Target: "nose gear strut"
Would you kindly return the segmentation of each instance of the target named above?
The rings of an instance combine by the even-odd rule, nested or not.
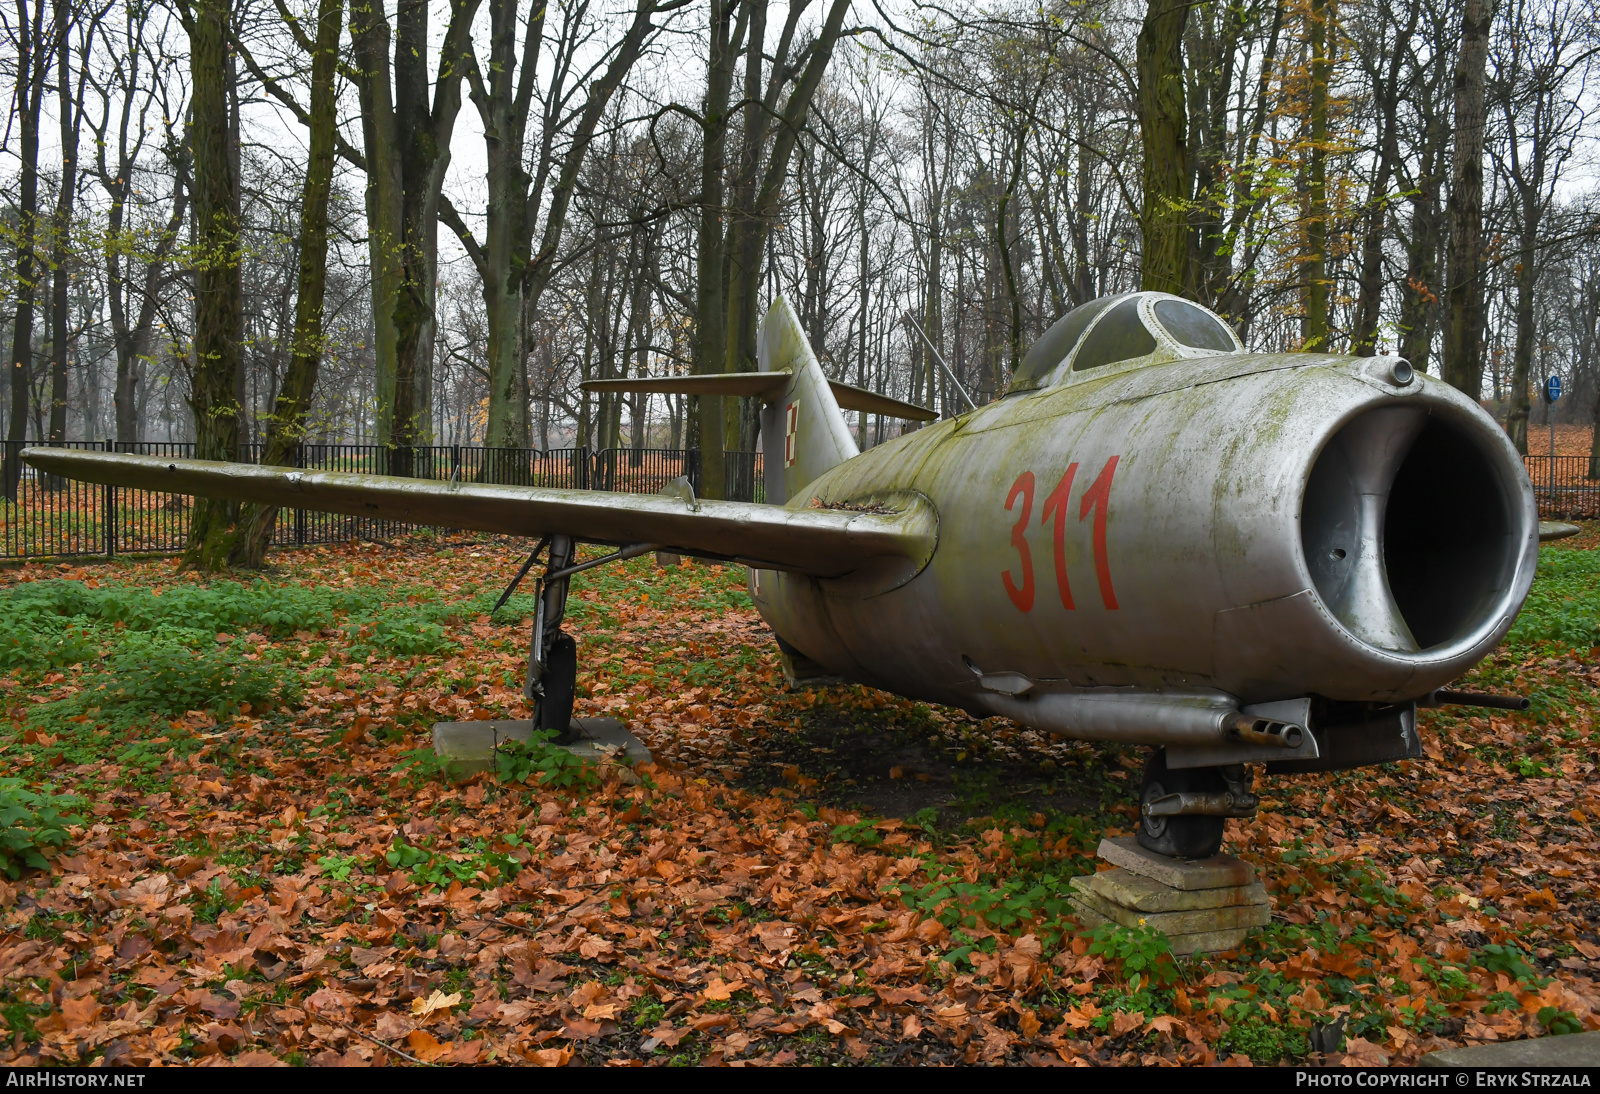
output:
[[[1138,844],[1159,854],[1180,858],[1207,858],[1221,850],[1225,818],[1254,816],[1260,801],[1251,789],[1252,773],[1242,764],[1213,767],[1168,769],[1163,748],[1152,752],[1145,768],[1141,791]]]

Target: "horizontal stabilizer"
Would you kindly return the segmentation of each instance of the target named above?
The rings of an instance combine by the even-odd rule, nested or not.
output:
[[[788,373],[750,372],[651,378],[634,378],[582,381],[581,386],[584,390],[595,392],[742,396],[776,398],[790,378]]]
[[[769,402],[780,397],[791,377],[788,371],[736,373],[657,378],[635,378],[583,381],[581,388],[595,392],[743,396],[760,398]],[[829,380],[828,384],[840,408],[919,421],[933,420],[938,415],[933,411],[838,381]]]
[[[865,389],[829,379],[829,386],[839,406],[843,409],[919,421],[930,421],[939,417],[935,411],[875,393]]]
[[[790,509],[772,505],[664,496],[456,482],[39,447],[25,450],[21,458],[44,473],[119,487],[227,499],[411,523],[522,536],[569,535],[580,541],[618,546],[646,544],[668,551],[829,578],[908,566],[916,573],[931,555],[937,538],[937,516],[925,500],[914,494],[881,507],[888,512],[817,508]]]

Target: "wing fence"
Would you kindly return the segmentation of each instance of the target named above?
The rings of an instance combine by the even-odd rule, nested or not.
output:
[[[698,493],[701,484],[698,451],[620,448],[593,450],[586,447],[545,450],[459,446],[418,446],[403,450],[363,444],[303,444],[294,465],[307,469],[382,474],[406,472],[412,478],[652,494],[680,476],[688,477]],[[190,496],[85,483],[43,474],[23,464],[15,500],[0,499],[0,560],[133,554],[181,553],[187,540],[193,502]],[[274,546],[300,546],[383,539],[422,526],[299,509],[279,511],[272,541]],[[760,452],[727,452],[725,465],[729,496],[735,500],[765,501]],[[58,442],[51,446],[177,458],[194,458],[193,442]],[[21,449],[41,442],[0,442],[7,466],[12,465]],[[261,445],[251,445],[240,455],[243,462],[259,462]]]

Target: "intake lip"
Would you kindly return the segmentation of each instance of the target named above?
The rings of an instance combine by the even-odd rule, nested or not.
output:
[[[1300,517],[1302,563],[1315,596],[1350,639],[1386,658],[1425,665],[1483,656],[1508,630],[1530,587],[1537,553],[1537,514],[1524,465],[1499,427],[1480,408],[1440,382],[1417,377],[1425,382],[1402,398],[1389,397],[1364,404],[1336,423],[1310,464],[1303,484]]]

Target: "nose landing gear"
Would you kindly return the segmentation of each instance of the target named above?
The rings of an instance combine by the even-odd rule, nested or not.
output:
[[[1152,852],[1173,858],[1188,859],[1209,858],[1220,851],[1226,817],[1253,817],[1260,800],[1251,790],[1251,773],[1242,763],[1225,767],[1168,768],[1164,749],[1155,749],[1147,761],[1142,778],[1138,843]]]

